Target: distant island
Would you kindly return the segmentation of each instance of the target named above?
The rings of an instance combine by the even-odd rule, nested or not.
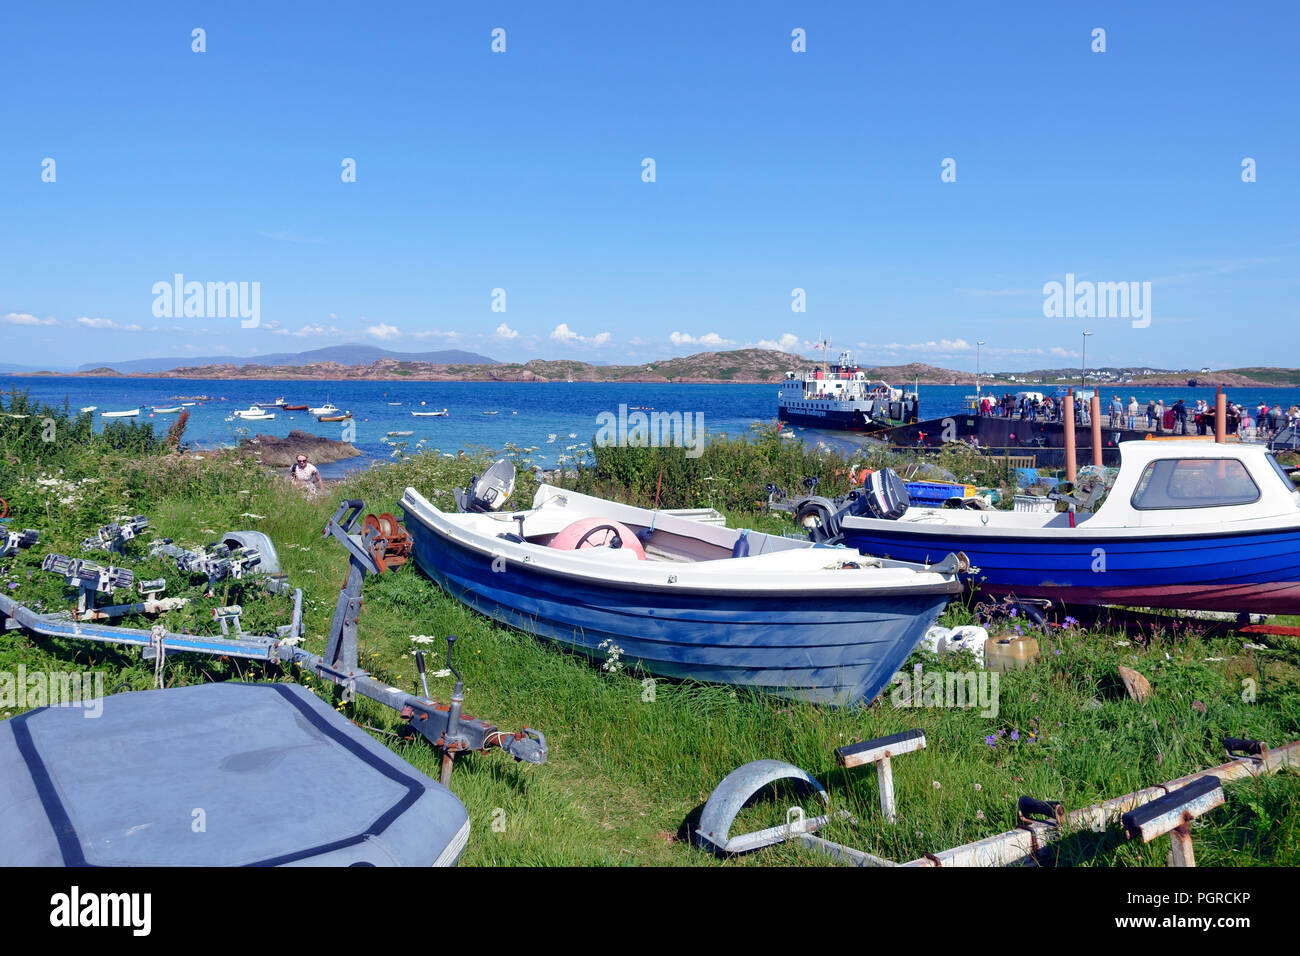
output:
[[[363,346],[342,346],[329,349],[331,356],[358,355],[364,360],[354,365],[320,357],[320,352],[267,356],[273,362],[209,362],[156,368],[167,360],[148,360],[148,368],[142,370],[143,360],[80,369],[74,372],[28,371],[12,373],[21,375],[242,380],[498,382],[600,382],[734,384],[776,384],[790,371],[814,368],[820,360],[781,351],[753,348],[701,353],[631,365],[597,365],[579,361],[534,359],[524,363],[506,363],[473,354],[471,362],[454,360],[471,353],[427,353],[409,356]],[[1172,370],[1135,366],[1088,368],[1087,385],[1104,389],[1149,386],[1185,387],[1193,380],[1198,387],[1300,387],[1300,369],[1257,367],[1217,370]],[[974,385],[974,373],[919,363],[864,367],[866,375],[898,385]],[[984,388],[1017,391],[1039,386],[1078,385],[1081,371],[1067,368],[1011,372],[981,372],[980,383]]]

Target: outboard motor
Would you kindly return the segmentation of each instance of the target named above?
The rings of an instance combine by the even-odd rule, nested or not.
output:
[[[821,496],[811,496],[799,502],[795,515],[797,524],[808,533],[809,539],[815,542],[822,542],[839,535],[840,531],[836,516],[836,508],[831,500]]]
[[[453,493],[458,510],[462,512],[484,512],[497,511],[504,507],[514,490],[516,473],[513,463],[503,459],[496,462],[481,475],[473,478],[468,489],[456,488]]]
[[[870,473],[864,483],[862,502],[863,511],[853,513],[861,514],[880,519],[895,520],[903,516],[910,505],[910,498],[905,482],[893,469],[885,468]]]

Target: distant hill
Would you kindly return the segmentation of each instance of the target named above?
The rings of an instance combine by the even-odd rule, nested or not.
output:
[[[1113,385],[1185,386],[1190,381],[1195,380],[1198,386],[1253,387],[1300,387],[1300,370],[1274,367],[1253,367],[1203,371],[1191,369],[1161,369],[1148,365],[1132,365],[1124,367],[1104,366],[1086,368],[1088,386],[1100,384],[1103,388]],[[1080,380],[1080,367],[1059,369],[1041,369],[1025,372],[1007,372],[985,373],[985,381],[1023,384],[1054,384],[1077,385]]]
[[[523,363],[457,361],[431,362],[405,356],[385,357],[364,364],[317,361],[301,364],[267,364],[262,360],[242,365],[226,360],[217,364],[188,365],[155,372],[131,372],[137,377],[280,380],[421,380],[428,381],[607,382],[778,383],[787,371],[813,368],[817,361],[799,355],[773,350],[751,348],[719,352],[706,352],[632,365],[599,365],[573,360],[536,359]],[[919,364],[873,368],[867,374],[901,384],[915,380],[927,385],[970,381],[971,374]],[[101,367],[96,374],[113,374]]]
[[[1214,373],[1239,375],[1259,383],[1283,387],[1295,387],[1300,386],[1300,370],[1275,367],[1246,367],[1226,370],[1222,373]]]
[[[67,373],[71,371],[70,367],[66,366],[43,366],[25,365],[0,362],[0,374],[28,374],[46,370],[62,373]]]
[[[252,361],[223,357],[217,360],[162,360],[140,360],[169,367],[129,370],[138,363],[95,364],[75,373],[45,372],[51,374],[251,380],[377,380],[554,382],[667,382],[767,384],[780,382],[787,371],[813,369],[820,360],[781,351],[752,348],[680,356],[633,365],[600,365],[569,359],[534,359],[524,363],[506,363],[458,350],[413,354],[396,353],[370,346],[351,345],[281,356],[258,356]],[[1273,368],[1246,368],[1212,372],[1151,369],[1148,365],[1125,368],[1088,368],[1088,384],[1120,388],[1125,384],[1159,386],[1183,386],[1194,377],[1200,387],[1220,385],[1235,387],[1300,386],[1300,370]],[[974,385],[974,373],[920,363],[864,368],[866,376],[896,385]],[[1025,372],[982,373],[981,378],[986,387],[1023,387],[1030,384],[1078,384],[1077,368]]]
[[[425,362],[438,364],[463,363],[491,365],[496,364],[496,360],[479,354],[456,349],[418,353],[398,353],[374,346],[352,343],[295,353],[277,353],[244,357],[220,356],[194,357],[151,358],[111,362],[98,361],[81,365],[76,371],[89,373],[106,366],[124,374],[167,372],[180,367],[225,366],[234,363],[254,363],[260,366],[300,366],[330,362],[346,365],[368,364],[385,359],[410,362]]]

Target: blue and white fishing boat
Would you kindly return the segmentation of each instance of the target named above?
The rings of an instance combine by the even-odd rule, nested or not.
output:
[[[868,553],[912,561],[935,560],[960,549],[979,570],[971,579],[984,592],[1083,604],[1101,604],[1178,609],[1289,614],[1300,613],[1300,492],[1265,446],[1194,441],[1133,441],[1120,444],[1121,466],[1112,488],[1094,514],[909,508],[897,519],[873,517],[856,507],[836,518],[844,543]]]
[[[964,559],[946,554],[928,566],[863,557],[850,550],[707,524],[665,511],[632,507],[543,484],[526,511],[499,512],[513,487],[513,475],[488,488],[497,464],[460,499],[462,513],[444,513],[411,487],[401,499],[418,566],[447,592],[483,614],[601,660],[614,661],[658,675],[736,685],[802,700],[840,704],[872,700],[887,684],[954,593],[960,592]]]

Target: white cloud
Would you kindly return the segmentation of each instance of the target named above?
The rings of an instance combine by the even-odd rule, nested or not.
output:
[[[450,340],[454,340],[460,338],[460,333],[455,331],[429,330],[413,333],[411,337],[419,339],[434,337],[443,338]]]
[[[495,331],[496,336],[503,339],[513,339],[517,338],[519,334],[517,330],[512,329],[504,322],[499,325]]]
[[[734,340],[726,339],[714,331],[696,337],[688,333],[673,331],[669,337],[671,342],[678,346],[695,344],[713,346],[729,345],[734,344]]]
[[[393,326],[382,323],[366,327],[365,333],[381,340],[389,340],[397,337],[401,334],[399,329]]]
[[[561,323],[551,332],[549,337],[553,340],[567,344],[580,343],[598,347],[609,343],[611,339],[611,333],[607,331],[599,333],[591,337],[584,336],[569,328],[566,323]]]
[[[777,340],[761,340],[753,345],[758,348],[783,351],[788,352],[799,344],[800,340],[799,336],[786,332]]]
[[[80,317],[75,320],[77,324],[87,328],[102,329],[113,329],[125,331],[141,331],[141,326],[137,324],[130,324],[122,325],[110,319],[106,319],[97,317]]]
[[[975,346],[962,338],[950,339],[933,340],[921,343],[903,344],[895,343],[877,346],[880,350],[889,351],[913,351],[934,352],[944,354],[952,354],[966,352],[975,350]]]
[[[40,319],[30,314],[10,313],[0,318],[0,322],[16,325],[35,326],[44,326],[59,325],[57,319],[52,318]]]
[[[861,342],[857,344],[859,348],[868,348],[884,353],[920,352],[928,355],[947,356],[972,353],[976,351],[976,345],[961,338],[951,340],[943,339],[917,343],[898,343],[882,344]],[[987,356],[1016,356],[1073,358],[1079,355],[1078,351],[1060,347],[999,347],[986,345],[980,348],[981,354]]]

